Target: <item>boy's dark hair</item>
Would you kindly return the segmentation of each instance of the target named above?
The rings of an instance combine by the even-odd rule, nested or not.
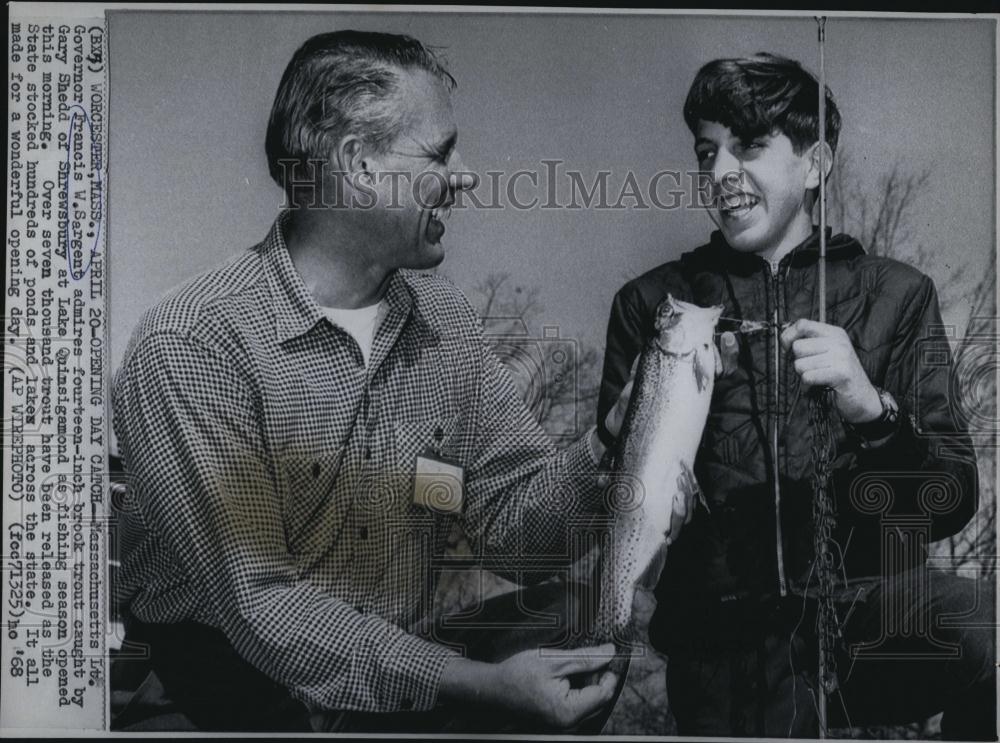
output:
[[[305,164],[308,159],[324,159],[339,137],[349,133],[360,134],[376,151],[383,152],[398,134],[403,124],[403,114],[395,100],[401,70],[424,70],[438,78],[451,90],[456,83],[436,55],[417,40],[405,35],[344,30],[319,34],[308,39],[294,54],[281,79],[269,119],[265,145],[270,174],[277,183],[288,191],[284,164]]]
[[[797,155],[819,140],[818,104],[819,86],[815,77],[794,60],[766,53],[759,53],[751,57],[713,60],[701,68],[694,79],[684,106],[685,121],[694,134],[700,120],[717,122],[729,128],[736,136],[746,139],[769,134],[777,129],[790,139]],[[832,151],[836,150],[841,121],[840,115],[828,87],[826,93],[826,139]]]

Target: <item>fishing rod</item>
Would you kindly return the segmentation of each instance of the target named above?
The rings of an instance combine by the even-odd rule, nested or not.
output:
[[[829,469],[832,452],[830,417],[832,392],[829,388],[817,390],[811,399],[812,447],[814,471],[813,479],[814,549],[819,587],[817,614],[817,691],[818,737],[825,740],[828,730],[827,704],[829,695],[837,689],[837,675],[834,651],[838,630],[833,598],[834,570],[830,546],[835,520],[829,488]],[[817,281],[818,321],[825,324],[827,316],[826,258],[827,246],[826,172],[827,168],[826,112],[825,33],[826,16],[816,17],[819,49],[818,112],[819,215],[820,223],[818,272]]]
[[[820,174],[819,190],[820,234],[819,245],[820,251],[818,269],[818,322],[826,323],[826,251],[827,247],[826,232],[826,98],[825,65],[825,30],[826,16],[816,18],[818,29],[819,63],[818,137],[819,145],[819,168]]]
[[[826,109],[825,72],[825,30],[826,16],[816,18],[819,54],[818,110],[819,146],[819,196],[820,228],[818,274],[818,321],[824,324],[826,320],[826,185],[825,181]],[[825,739],[827,731],[827,659],[824,639],[827,631],[825,613],[822,607],[822,578],[820,578],[821,592],[818,613],[818,681],[817,685],[818,697],[819,739]],[[828,548],[825,540],[819,540],[820,551],[814,558],[819,561],[819,569],[823,569],[825,553]],[[814,524],[814,529],[820,532],[820,524]],[[818,491],[813,497],[819,497]],[[817,400],[818,406],[823,404]]]

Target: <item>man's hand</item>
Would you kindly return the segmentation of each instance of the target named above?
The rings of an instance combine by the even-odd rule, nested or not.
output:
[[[634,377],[637,364],[633,364],[632,372],[628,381],[621,391],[615,404],[608,413],[605,419],[605,426],[608,432],[616,439],[617,439],[621,431],[628,408],[634,383]]]
[[[633,362],[628,381],[622,389],[615,404],[605,417],[605,427],[612,437],[617,439],[621,431],[628,408],[633,387],[635,375],[641,354]],[[598,462],[602,457],[607,449],[598,435],[595,428],[591,430],[590,437],[591,451]],[[603,481],[598,483],[603,487]]]
[[[849,423],[862,423],[878,418],[883,408],[877,391],[870,381],[861,364],[846,332],[840,327],[800,318],[781,333],[781,342],[786,351],[791,350],[794,360],[794,367],[806,387],[831,387],[835,393],[835,404],[842,418]]]
[[[557,728],[572,727],[611,701],[617,681],[616,674],[606,670],[593,685],[572,689],[568,676],[596,672],[607,667],[614,655],[614,645],[609,644],[595,648],[583,648],[572,650],[545,650],[543,656],[537,648],[521,652],[499,664],[502,680],[497,691],[501,696],[500,704],[514,711],[519,711]]]
[[[496,664],[481,663],[457,657],[446,667],[442,680],[441,693],[460,701],[474,701],[501,708],[522,719],[539,720],[554,728],[569,728],[591,715],[612,699],[617,680],[613,672],[605,671],[596,683],[578,688],[571,688],[569,676],[596,672],[607,667],[614,656],[614,645],[607,644],[599,647],[569,650],[529,649]]]

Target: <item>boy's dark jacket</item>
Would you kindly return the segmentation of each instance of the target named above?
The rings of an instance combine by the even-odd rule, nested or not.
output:
[[[872,383],[889,391],[900,404],[900,430],[880,447],[865,450],[834,413],[832,424],[836,445],[831,468],[838,523],[836,534],[847,578],[893,573],[924,563],[926,542],[954,534],[967,523],[977,508],[977,475],[971,443],[955,416],[957,386],[932,280],[913,268],[888,258],[866,255],[860,243],[846,234],[827,239],[827,322],[845,328]],[[716,380],[709,416],[694,469],[711,511],[700,507],[671,548],[657,589],[658,609],[650,631],[656,645],[659,625],[696,625],[705,608],[733,598],[762,598],[804,589],[813,557],[810,409],[788,355],[779,345],[775,370],[776,331],[739,335],[738,370]],[[597,420],[603,421],[628,377],[632,362],[653,332],[654,309],[667,294],[705,306],[722,303],[725,318],[786,322],[817,317],[818,232],[784,257],[775,276],[760,256],[734,251],[716,231],[708,243],[627,283],[615,296],[609,323]],[[780,495],[777,509],[771,469],[771,424],[777,424]],[[722,321],[717,330],[735,330],[738,324]],[[915,541],[901,551],[898,537]]]

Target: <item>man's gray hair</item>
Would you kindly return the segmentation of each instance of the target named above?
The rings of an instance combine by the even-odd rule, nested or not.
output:
[[[327,160],[330,152],[342,136],[355,133],[379,152],[383,152],[401,131],[403,113],[394,98],[399,88],[399,71],[421,69],[436,76],[452,90],[456,83],[435,55],[416,39],[403,35],[346,30],[321,34],[308,39],[295,53],[284,72],[271,110],[265,144],[270,175],[289,194],[293,183],[286,182],[293,173],[305,174],[307,160]]]

